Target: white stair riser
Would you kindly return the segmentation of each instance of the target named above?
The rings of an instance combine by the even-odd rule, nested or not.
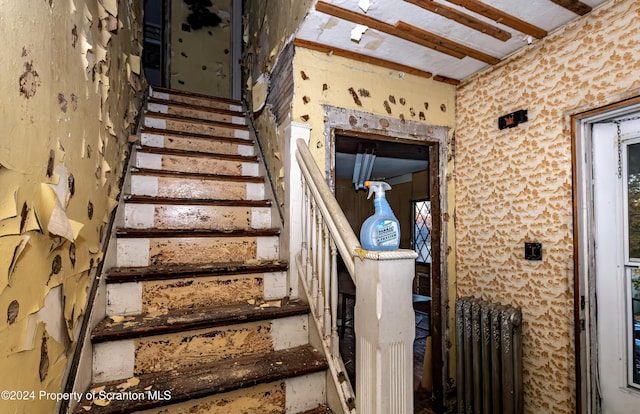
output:
[[[246,125],[246,121],[244,117],[226,113],[220,113],[192,108],[188,108],[178,105],[154,103],[147,103],[147,111],[152,113],[167,114],[188,117],[212,121],[229,123],[237,125]]]
[[[198,205],[188,205],[136,204],[130,203],[125,205],[125,214],[124,223],[126,228],[137,229],[197,229],[234,230],[267,229],[271,227],[271,207],[218,206]]]
[[[288,296],[288,290],[286,272],[267,272],[236,275],[187,277],[180,279],[119,283],[112,283],[107,285],[107,315],[135,315],[147,313],[161,313],[180,308],[186,308],[195,309],[223,305],[246,303],[250,300],[257,299],[274,300]]]
[[[249,131],[245,129],[240,129],[233,127],[214,125],[204,122],[196,122],[188,120],[172,119],[166,119],[156,116],[152,113],[147,113],[144,118],[144,126],[149,128],[162,129],[215,136],[234,138],[249,139]]]
[[[148,196],[193,199],[213,199],[236,200],[263,200],[265,196],[264,187],[263,183],[244,182],[238,181],[176,177],[157,176],[133,174],[131,177],[131,194]]]
[[[278,236],[265,236],[263,237],[216,237],[130,238],[121,237],[117,241],[117,266],[121,267],[178,264],[184,265],[195,264],[218,263],[244,261],[251,259],[266,260],[278,260]]]
[[[157,154],[140,151],[136,153],[135,166],[139,168],[184,172],[208,174],[239,175],[251,176],[255,177],[259,175],[258,162],[247,162],[232,160],[227,160],[210,157],[198,157],[178,155],[162,154]]]
[[[308,342],[308,315],[298,315],[278,319],[235,324],[227,326],[184,331],[168,334],[94,344],[94,380],[105,381],[128,378],[135,375],[164,371],[218,361],[228,358],[269,352],[303,345]],[[115,355],[122,360],[114,364]]]
[[[210,153],[232,155],[255,156],[255,149],[253,143],[249,141],[245,144],[233,142],[229,142],[212,138],[202,138],[185,136],[169,135],[153,134],[145,132],[141,134],[141,144],[145,146],[160,148],[176,149],[187,150]]]

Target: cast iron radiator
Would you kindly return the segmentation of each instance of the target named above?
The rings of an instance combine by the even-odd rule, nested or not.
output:
[[[489,302],[472,297],[456,299],[457,371],[457,400],[458,414],[523,414],[522,367],[522,345],[521,330],[522,314],[520,309]]]

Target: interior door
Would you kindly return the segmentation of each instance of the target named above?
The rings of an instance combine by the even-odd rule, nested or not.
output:
[[[595,278],[597,305],[597,331],[598,385],[603,414],[619,414],[640,413],[640,185],[640,120],[628,117],[626,121],[617,123],[607,122],[593,125],[592,137],[595,255]]]

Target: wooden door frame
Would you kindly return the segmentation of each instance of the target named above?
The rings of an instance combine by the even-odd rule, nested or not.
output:
[[[324,145],[325,150],[325,174],[329,185],[334,191],[335,183],[335,136],[340,135],[375,140],[383,140],[415,145],[429,146],[429,178],[432,221],[432,233],[439,237],[432,237],[432,256],[431,285],[431,334],[436,340],[432,340],[432,361],[434,409],[439,410],[445,407],[445,386],[449,378],[449,354],[447,345],[450,341],[448,325],[448,278],[446,262],[446,252],[447,240],[445,216],[442,212],[447,212],[447,174],[449,127],[432,125],[419,122],[396,119],[369,113],[324,105],[325,115]],[[371,125],[389,125],[382,129],[371,128]]]

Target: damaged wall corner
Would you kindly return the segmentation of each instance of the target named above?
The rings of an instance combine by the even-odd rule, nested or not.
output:
[[[0,10],[0,34],[7,42],[0,59],[3,126],[9,139],[0,140],[0,314],[0,372],[21,372],[20,376],[0,375],[0,389],[59,392],[63,389],[82,319],[88,308],[87,295],[97,266],[102,261],[101,240],[106,219],[112,210],[128,145],[127,139],[138,109],[129,105],[144,87],[137,58],[141,53],[141,4],[131,8],[116,0],[76,0],[32,3],[6,2]],[[0,400],[0,412],[26,413],[55,411],[57,400],[37,399],[33,400]]]

